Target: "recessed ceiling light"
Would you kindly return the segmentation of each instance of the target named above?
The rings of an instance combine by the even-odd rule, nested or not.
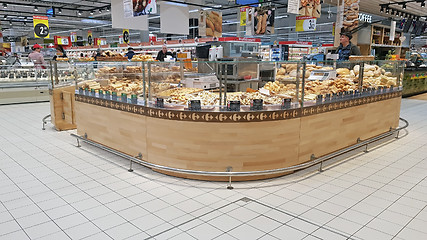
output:
[[[3,3],[3,8],[7,9],[6,8],[8,7],[6,3]]]
[[[34,8],[34,11],[38,12],[38,7],[36,5]]]
[[[80,17],[82,15],[82,11],[80,10],[77,12]]]
[[[91,12],[90,10],[90,15],[93,15],[94,13],[93,9]]]
[[[110,10],[109,6],[108,8],[107,6],[106,11],[109,12]]]

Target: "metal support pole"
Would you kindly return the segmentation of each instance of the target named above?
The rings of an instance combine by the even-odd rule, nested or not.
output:
[[[397,131],[396,137],[394,138],[399,139],[399,135],[400,131]]]
[[[235,188],[233,187],[232,186],[232,177],[230,174],[229,179],[229,180],[228,184],[227,189],[231,190]],[[230,166],[226,168],[226,172],[230,172],[232,171],[232,167]]]
[[[130,158],[130,169],[129,167],[128,172],[133,172],[132,165],[133,162]]]
[[[323,167],[323,161],[321,161],[320,164],[319,168],[319,172],[323,172],[322,165]]]
[[[77,146],[75,147],[81,147],[81,146],[80,142],[78,138],[76,138],[77,140]]]
[[[370,152],[368,150],[368,143],[367,145],[366,143],[364,152],[366,153]]]

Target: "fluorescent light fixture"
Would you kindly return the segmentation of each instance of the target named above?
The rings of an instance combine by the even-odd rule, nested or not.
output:
[[[37,6],[35,6],[34,9],[34,11],[38,12],[39,11]]]

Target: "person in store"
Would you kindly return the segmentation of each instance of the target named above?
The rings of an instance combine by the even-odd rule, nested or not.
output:
[[[340,34],[340,45],[337,50],[338,56],[338,60],[344,61],[349,60],[349,56],[353,55],[357,56],[361,55],[360,49],[355,45],[351,43],[352,35],[350,32],[343,32],[343,30]]]
[[[21,64],[20,59],[17,53],[14,53],[13,56],[13,60],[12,65],[16,65],[20,66]]]
[[[127,59],[130,60],[131,60],[135,54],[135,52],[134,52],[132,47],[130,47],[129,46],[128,51],[125,55],[125,57],[129,58]]]
[[[41,48],[42,48],[39,44],[35,44],[32,48],[33,52],[28,55],[29,60],[33,62],[36,69],[46,69],[46,64],[42,53],[41,52]]]
[[[94,56],[94,58],[97,62],[98,59],[97,58],[102,56],[102,50],[99,48]]]
[[[167,55],[169,55],[173,57],[173,56],[172,52],[168,52],[167,50],[167,46],[165,45],[163,45],[162,48],[162,50],[158,52],[158,54],[156,58],[156,60],[160,61],[164,61],[164,59],[165,59]]]
[[[53,58],[53,60],[56,60],[58,57],[63,58],[67,58],[67,57],[66,53],[64,49],[61,45],[57,45],[55,48],[57,52],[56,51],[56,55]]]

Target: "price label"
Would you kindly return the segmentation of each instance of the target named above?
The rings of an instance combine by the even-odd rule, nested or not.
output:
[[[315,31],[316,29],[316,27],[317,19],[313,17],[297,17],[296,20],[296,30],[297,32],[304,31]]]
[[[34,35],[35,35],[36,38],[49,38],[49,30],[48,17],[44,16],[33,16]]]
[[[123,29],[123,42],[128,44],[130,40],[130,38],[129,29]]]
[[[71,42],[77,42],[77,33],[75,32],[71,32],[70,36]]]
[[[93,38],[92,31],[89,30],[87,34],[87,40],[89,45],[93,45]]]
[[[68,45],[69,43],[68,38],[60,38],[60,43],[58,44],[64,45]]]

